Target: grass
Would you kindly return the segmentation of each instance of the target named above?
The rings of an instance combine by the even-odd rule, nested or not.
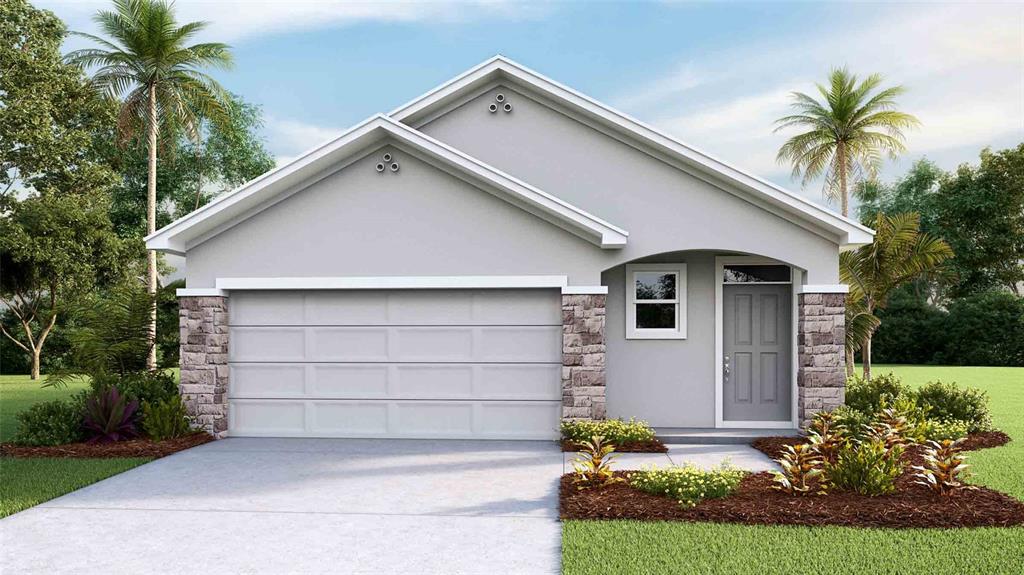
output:
[[[0,518],[9,515],[65,494],[150,461],[150,458],[115,458],[93,459],[49,458],[12,458],[6,457],[0,459]]]
[[[1024,573],[1024,528],[958,530],[821,528],[658,522],[610,521],[568,521],[563,527],[563,572],[567,575],[610,573],[624,574],[697,573],[778,574],[826,572],[830,573],[925,572],[976,573]],[[939,367],[935,366],[875,366],[875,373],[893,372],[911,386],[938,379],[983,389],[989,393],[994,425],[1015,439],[1007,446],[970,453],[969,462],[976,475],[973,481],[1024,499],[1024,414],[1024,368]]]
[[[112,458],[98,459],[42,458],[19,459],[6,457],[0,459],[0,518],[9,515],[117,474],[147,462],[149,458]],[[89,386],[86,381],[75,381],[65,388],[43,388],[40,381],[32,381],[25,375],[1,375],[0,380],[0,441],[9,441],[17,431],[17,413],[39,402],[68,397]]]

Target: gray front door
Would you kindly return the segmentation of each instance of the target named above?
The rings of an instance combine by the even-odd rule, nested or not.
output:
[[[725,284],[723,288],[723,420],[728,421],[787,421],[791,419],[791,359],[792,306],[791,285],[753,284]]]

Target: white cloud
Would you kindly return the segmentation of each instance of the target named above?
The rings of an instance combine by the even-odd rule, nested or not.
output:
[[[974,161],[976,154],[954,160],[951,150],[982,146],[1015,138],[1024,141],[1024,35],[1021,8],[1007,5],[978,4],[970,5],[923,5],[880,11],[876,19],[853,28],[818,29],[803,36],[780,37],[777,41],[753,43],[686,59],[665,76],[620,97],[614,103],[729,162],[793,188],[800,186],[789,179],[789,168],[775,164],[774,155],[788,134],[771,134],[774,120],[788,112],[788,91],[813,92],[813,81],[823,81],[830,66],[846,65],[857,74],[883,73],[887,84],[903,84],[909,90],[900,100],[902,110],[918,115],[923,127],[908,134],[908,157],[938,156],[947,170],[962,161]],[[817,199],[821,192],[815,185],[802,192]],[[887,176],[907,167],[890,165]]]
[[[548,12],[544,4],[516,4],[503,0],[451,0],[382,2],[376,1],[310,0],[220,0],[216,2],[195,0],[179,0],[175,3],[178,22],[207,21],[211,23],[200,39],[236,42],[255,36],[293,31],[338,27],[366,22],[405,22],[428,21],[434,23],[455,23],[471,21],[481,18],[525,19],[537,17]],[[108,0],[39,0],[36,5],[53,11],[65,21],[70,29],[78,31],[92,31],[96,28],[91,19],[98,9],[111,9]],[[78,41],[73,41],[71,47],[78,48]]]
[[[274,155],[278,165],[282,165],[293,159],[302,153],[335,138],[345,131],[340,128],[335,128],[272,116],[267,116],[265,120],[264,133],[270,152]]]

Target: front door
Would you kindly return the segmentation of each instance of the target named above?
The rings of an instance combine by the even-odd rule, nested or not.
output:
[[[787,421],[791,420],[791,344],[791,311],[792,305],[791,284],[725,284],[723,288],[723,419],[728,422],[766,422]]]

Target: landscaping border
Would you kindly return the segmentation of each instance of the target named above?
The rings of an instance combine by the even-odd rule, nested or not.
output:
[[[159,458],[213,441],[214,437],[204,432],[196,432],[182,437],[160,441],[154,441],[150,439],[137,439],[107,443],[77,443],[54,446],[29,446],[6,443],[0,444],[0,457],[28,458],[37,457],[68,458],[125,458],[146,457]]]

